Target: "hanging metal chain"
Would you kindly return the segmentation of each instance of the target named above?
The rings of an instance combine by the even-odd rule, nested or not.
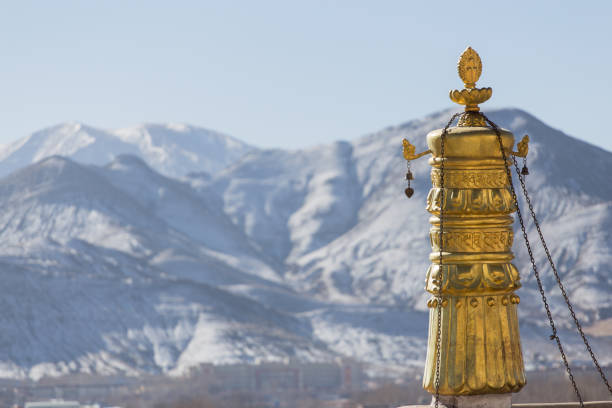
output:
[[[550,309],[545,293],[527,234],[521,211],[519,206],[516,192],[512,181],[512,177],[505,150],[504,149],[500,131],[497,125],[486,117],[483,113],[480,113],[489,125],[493,128],[498,140],[507,176],[508,182],[510,186],[513,200],[516,206],[517,213],[526,247],[528,252],[537,283],[542,299],[552,332],[550,339],[555,340],[570,380],[581,407],[584,408],[584,403],[569,364],[560,339],[557,334],[557,330]],[[519,179],[524,188],[524,181],[519,175]]]
[[[575,312],[572,304],[562,282],[545,240],[538,220],[537,219],[532,203],[526,188],[524,176],[522,176],[522,172],[519,172],[518,165],[516,158],[512,157],[514,166],[526,201],[532,218],[538,232],[539,238],[545,251],[548,260],[560,290],[577,329],[590,356],[602,380],[611,394],[612,394],[612,388],[592,349],[579,321]]]
[[[451,118],[443,129],[441,136],[440,163],[440,172],[441,176],[440,189],[441,193],[440,197],[439,234],[439,266],[438,277],[439,283],[437,296],[436,315],[437,313],[436,346],[435,385],[435,408],[439,407],[440,376],[441,354],[440,350],[441,346],[441,318],[443,303],[442,293],[443,281],[443,250],[444,246],[443,242],[444,220],[444,212],[445,192],[444,188],[445,162],[445,139],[449,128],[453,122],[461,113],[456,113]]]
[[[518,169],[518,164],[515,157],[513,157],[513,163],[519,179],[526,202],[527,202],[530,213],[536,227],[541,242],[556,280],[565,302],[569,310],[576,327],[590,356],[604,383],[612,395],[612,388],[595,355],[591,347],[579,321],[562,282],[544,238],[529,196],[525,184],[524,177],[522,177]]]

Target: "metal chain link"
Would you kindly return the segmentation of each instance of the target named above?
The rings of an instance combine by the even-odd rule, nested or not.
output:
[[[583,399],[576,383],[565,353],[560,339],[557,334],[557,330],[550,309],[532,251],[530,243],[527,235],[525,226],[521,211],[519,206],[516,192],[512,181],[512,177],[505,150],[504,149],[500,131],[497,125],[480,112],[482,116],[493,129],[497,137],[499,144],[513,200],[516,206],[517,213],[526,247],[528,252],[537,283],[552,331],[551,340],[555,340],[570,380],[581,407],[584,408],[584,404]],[[519,175],[519,179],[524,189],[526,195],[526,189],[524,185],[524,181]],[[532,208],[529,200],[530,209]],[[535,214],[532,214],[535,220]]]
[[[578,319],[559,275],[543,236],[539,223],[537,219],[529,196],[525,185],[524,178],[520,174],[518,168],[518,164],[515,157],[513,157],[513,162],[527,203],[541,242],[558,285],[578,331],[589,354],[604,383],[612,395],[612,388],[595,355],[582,328],[581,324]]]
[[[439,268],[438,277],[439,283],[437,296],[437,304],[436,308],[437,318],[436,345],[435,385],[435,408],[439,408],[440,376],[441,354],[440,350],[441,346],[441,318],[443,298],[442,299],[443,276],[443,252],[444,208],[445,197],[444,182],[444,178],[445,162],[444,158],[445,148],[445,139],[450,126],[461,113],[456,113],[451,118],[443,129],[441,136],[440,165],[440,171],[441,177],[440,188],[441,194],[440,198],[439,237]]]

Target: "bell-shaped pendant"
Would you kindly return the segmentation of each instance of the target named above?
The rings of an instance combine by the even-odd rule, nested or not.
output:
[[[409,170],[406,174],[406,180],[413,180],[414,178],[412,172]]]
[[[412,197],[412,196],[414,193],[414,189],[410,187],[408,187],[405,189],[405,193],[408,198]]]
[[[524,165],[521,171],[521,175],[525,176],[528,175],[529,175],[529,171],[526,165]]]

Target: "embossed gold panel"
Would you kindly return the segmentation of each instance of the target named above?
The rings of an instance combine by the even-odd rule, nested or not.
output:
[[[484,296],[449,296],[446,305],[442,308],[441,319],[441,330],[440,393],[444,395],[468,395],[473,394],[517,392],[524,386],[525,382],[517,315],[518,296],[514,295],[488,295]],[[437,321],[437,313],[431,308],[429,334],[430,342],[427,354],[424,381],[425,388],[431,393],[435,392],[434,380],[436,351],[435,344]]]

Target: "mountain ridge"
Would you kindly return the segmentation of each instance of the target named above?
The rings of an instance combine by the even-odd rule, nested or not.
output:
[[[408,201],[403,194],[405,165],[400,151],[404,136],[423,151],[426,132],[444,126],[451,115],[447,110],[354,139],[302,149],[250,149],[215,173],[173,176],[163,173],[167,163],[180,162],[183,153],[168,149],[169,162],[147,161],[139,149],[136,154],[119,154],[90,163],[55,155],[0,178],[0,238],[6,244],[0,247],[0,273],[11,291],[3,299],[0,327],[12,342],[0,344],[0,376],[29,378],[79,371],[98,373],[184,373],[199,363],[253,362],[258,359],[278,361],[287,358],[317,361],[345,355],[365,362],[371,371],[415,369],[423,364],[427,329],[427,307],[423,281],[429,263],[428,216],[424,200],[430,187],[429,166],[426,159],[413,161],[415,195]],[[488,113],[500,126],[512,127],[517,140],[526,132],[531,136],[527,184],[557,265],[584,326],[612,317],[612,280],[607,272],[612,256],[612,189],[605,178],[612,170],[612,154],[551,129],[523,110],[509,109]],[[514,250],[522,279],[520,318],[527,366],[554,365],[558,358],[554,347],[546,340],[549,331],[520,234],[516,234]],[[585,365],[580,339],[573,336],[553,276],[543,267],[542,278],[570,358]],[[612,336],[600,336],[592,340],[603,364],[612,364]],[[545,255],[539,247],[533,249],[538,265],[545,265]],[[535,240],[533,224],[526,222],[531,238]],[[135,141],[145,136],[133,131]]]
[[[22,166],[36,162],[48,156],[59,155],[69,157],[80,163],[102,165],[121,154],[130,154],[141,157],[146,163],[155,167],[160,173],[174,177],[182,177],[191,172],[216,173],[255,148],[239,140],[227,135],[200,127],[184,124],[169,123],[165,124],[150,123],[112,130],[102,130],[77,122],[66,122],[43,129],[3,146],[0,150],[0,176],[6,175]]]

